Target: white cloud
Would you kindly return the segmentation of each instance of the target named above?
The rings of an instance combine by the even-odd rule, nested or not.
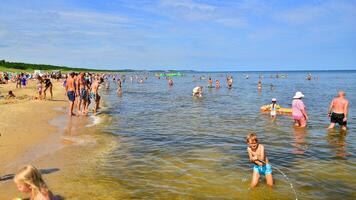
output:
[[[60,11],[56,12],[53,12],[58,14],[60,18],[61,18],[65,20],[72,20],[76,22],[92,24],[126,24],[131,22],[131,20],[126,17],[121,16],[116,14],[109,14],[97,12],[79,11]]]
[[[161,0],[160,4],[163,6],[178,8],[191,10],[206,11],[213,11],[217,8],[209,4],[199,3],[195,2],[191,0]]]

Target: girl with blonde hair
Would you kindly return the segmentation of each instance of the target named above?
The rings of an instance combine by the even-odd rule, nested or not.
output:
[[[15,176],[14,181],[16,184],[19,191],[23,193],[31,193],[30,200],[55,200],[54,196],[48,188],[43,179],[40,173],[37,168],[36,168],[32,165],[28,165],[23,167],[19,170]]]

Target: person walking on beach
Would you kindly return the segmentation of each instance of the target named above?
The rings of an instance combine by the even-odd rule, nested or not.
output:
[[[251,188],[257,186],[260,176],[261,175],[265,175],[267,184],[269,186],[273,186],[272,168],[266,155],[264,146],[263,145],[258,143],[258,141],[257,137],[255,133],[249,133],[246,138],[246,141],[248,145],[247,149],[249,157],[250,162],[254,163],[253,168],[253,172],[251,184]]]
[[[69,115],[71,116],[75,116],[75,114],[73,112],[74,104],[76,97],[76,88],[74,76],[74,72],[71,72],[66,81],[66,85],[65,88],[67,97],[68,95],[69,103]]]
[[[335,125],[335,123],[337,123],[341,126],[342,130],[347,130],[347,119],[348,111],[349,101],[345,98],[346,94],[344,91],[339,91],[338,93],[338,97],[334,98],[331,102],[330,107],[329,105],[328,115],[330,118],[330,124],[328,128],[329,129],[333,129]]]
[[[302,98],[305,96],[301,93],[303,92],[297,91],[299,92],[296,92],[294,97],[292,98],[294,99],[292,102],[292,114],[294,121],[294,125],[298,127],[306,127],[307,123],[308,117],[305,106],[302,100]]]
[[[45,89],[43,91],[43,97],[45,101],[46,99],[46,92],[49,88],[49,90],[51,97],[50,99],[52,100],[53,99],[53,95],[52,88],[53,86],[49,77],[45,75],[44,77]]]

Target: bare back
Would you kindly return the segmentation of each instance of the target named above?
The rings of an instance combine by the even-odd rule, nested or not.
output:
[[[66,86],[66,90],[69,91],[75,91],[75,82],[73,78],[69,77],[68,79],[67,77]]]
[[[344,99],[346,98],[340,97],[336,97],[338,98],[334,98],[332,102],[332,111],[335,113],[346,113],[347,111],[348,104],[348,100]]]

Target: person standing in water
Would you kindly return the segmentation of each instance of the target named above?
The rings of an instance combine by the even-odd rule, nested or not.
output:
[[[172,78],[168,78],[168,84],[169,86],[173,86],[173,79]]]
[[[253,172],[251,184],[250,183],[251,188],[254,188],[258,183],[261,175],[265,175],[267,184],[269,186],[273,186],[272,168],[266,155],[264,146],[263,145],[258,143],[258,141],[257,137],[255,133],[249,133],[246,138],[246,142],[248,145],[247,149],[250,162],[254,163],[253,168]]]
[[[262,90],[262,87],[261,78],[258,82],[257,90],[258,88],[258,90]]]
[[[295,126],[300,127],[306,127],[307,123],[308,117],[305,106],[302,100],[301,100],[304,96],[300,91],[296,92],[294,97],[292,98],[294,99],[292,102],[292,114],[295,124]]]
[[[334,98],[331,102],[330,107],[329,105],[328,115],[330,118],[330,122],[331,122],[328,128],[329,129],[333,129],[335,125],[335,123],[337,123],[341,126],[342,130],[347,130],[347,119],[348,111],[349,101],[345,98],[346,94],[344,91],[339,91],[338,93],[338,97]]]
[[[270,105],[271,107],[270,115],[273,119],[274,118],[277,116],[277,106],[278,106],[276,102],[277,102],[276,98],[272,98],[272,104]]]
[[[213,85],[213,81],[212,81],[211,77],[209,77],[208,82],[208,87],[210,88],[214,87],[211,85]]]
[[[194,88],[193,91],[193,96],[196,97],[202,97],[203,93],[203,87],[202,86],[198,86]]]
[[[95,115],[99,106],[100,97],[99,96],[98,92],[100,81],[100,79],[98,75],[97,75],[91,86],[90,98],[91,98],[94,104],[94,108],[93,111],[94,115]]]
[[[231,89],[233,84],[233,77],[232,76],[228,76],[227,79],[227,83],[228,89]]]
[[[86,111],[88,100],[88,87],[86,83],[86,81],[84,77],[84,73],[82,72],[81,72],[78,77],[78,79],[76,83],[77,85],[77,96],[79,96],[80,97],[78,101],[78,114],[80,113],[84,114],[83,115],[87,114],[87,109]],[[81,112],[81,106],[83,106],[83,111]]]
[[[220,82],[221,81],[217,80],[215,82],[215,88],[218,89],[220,88]]]

